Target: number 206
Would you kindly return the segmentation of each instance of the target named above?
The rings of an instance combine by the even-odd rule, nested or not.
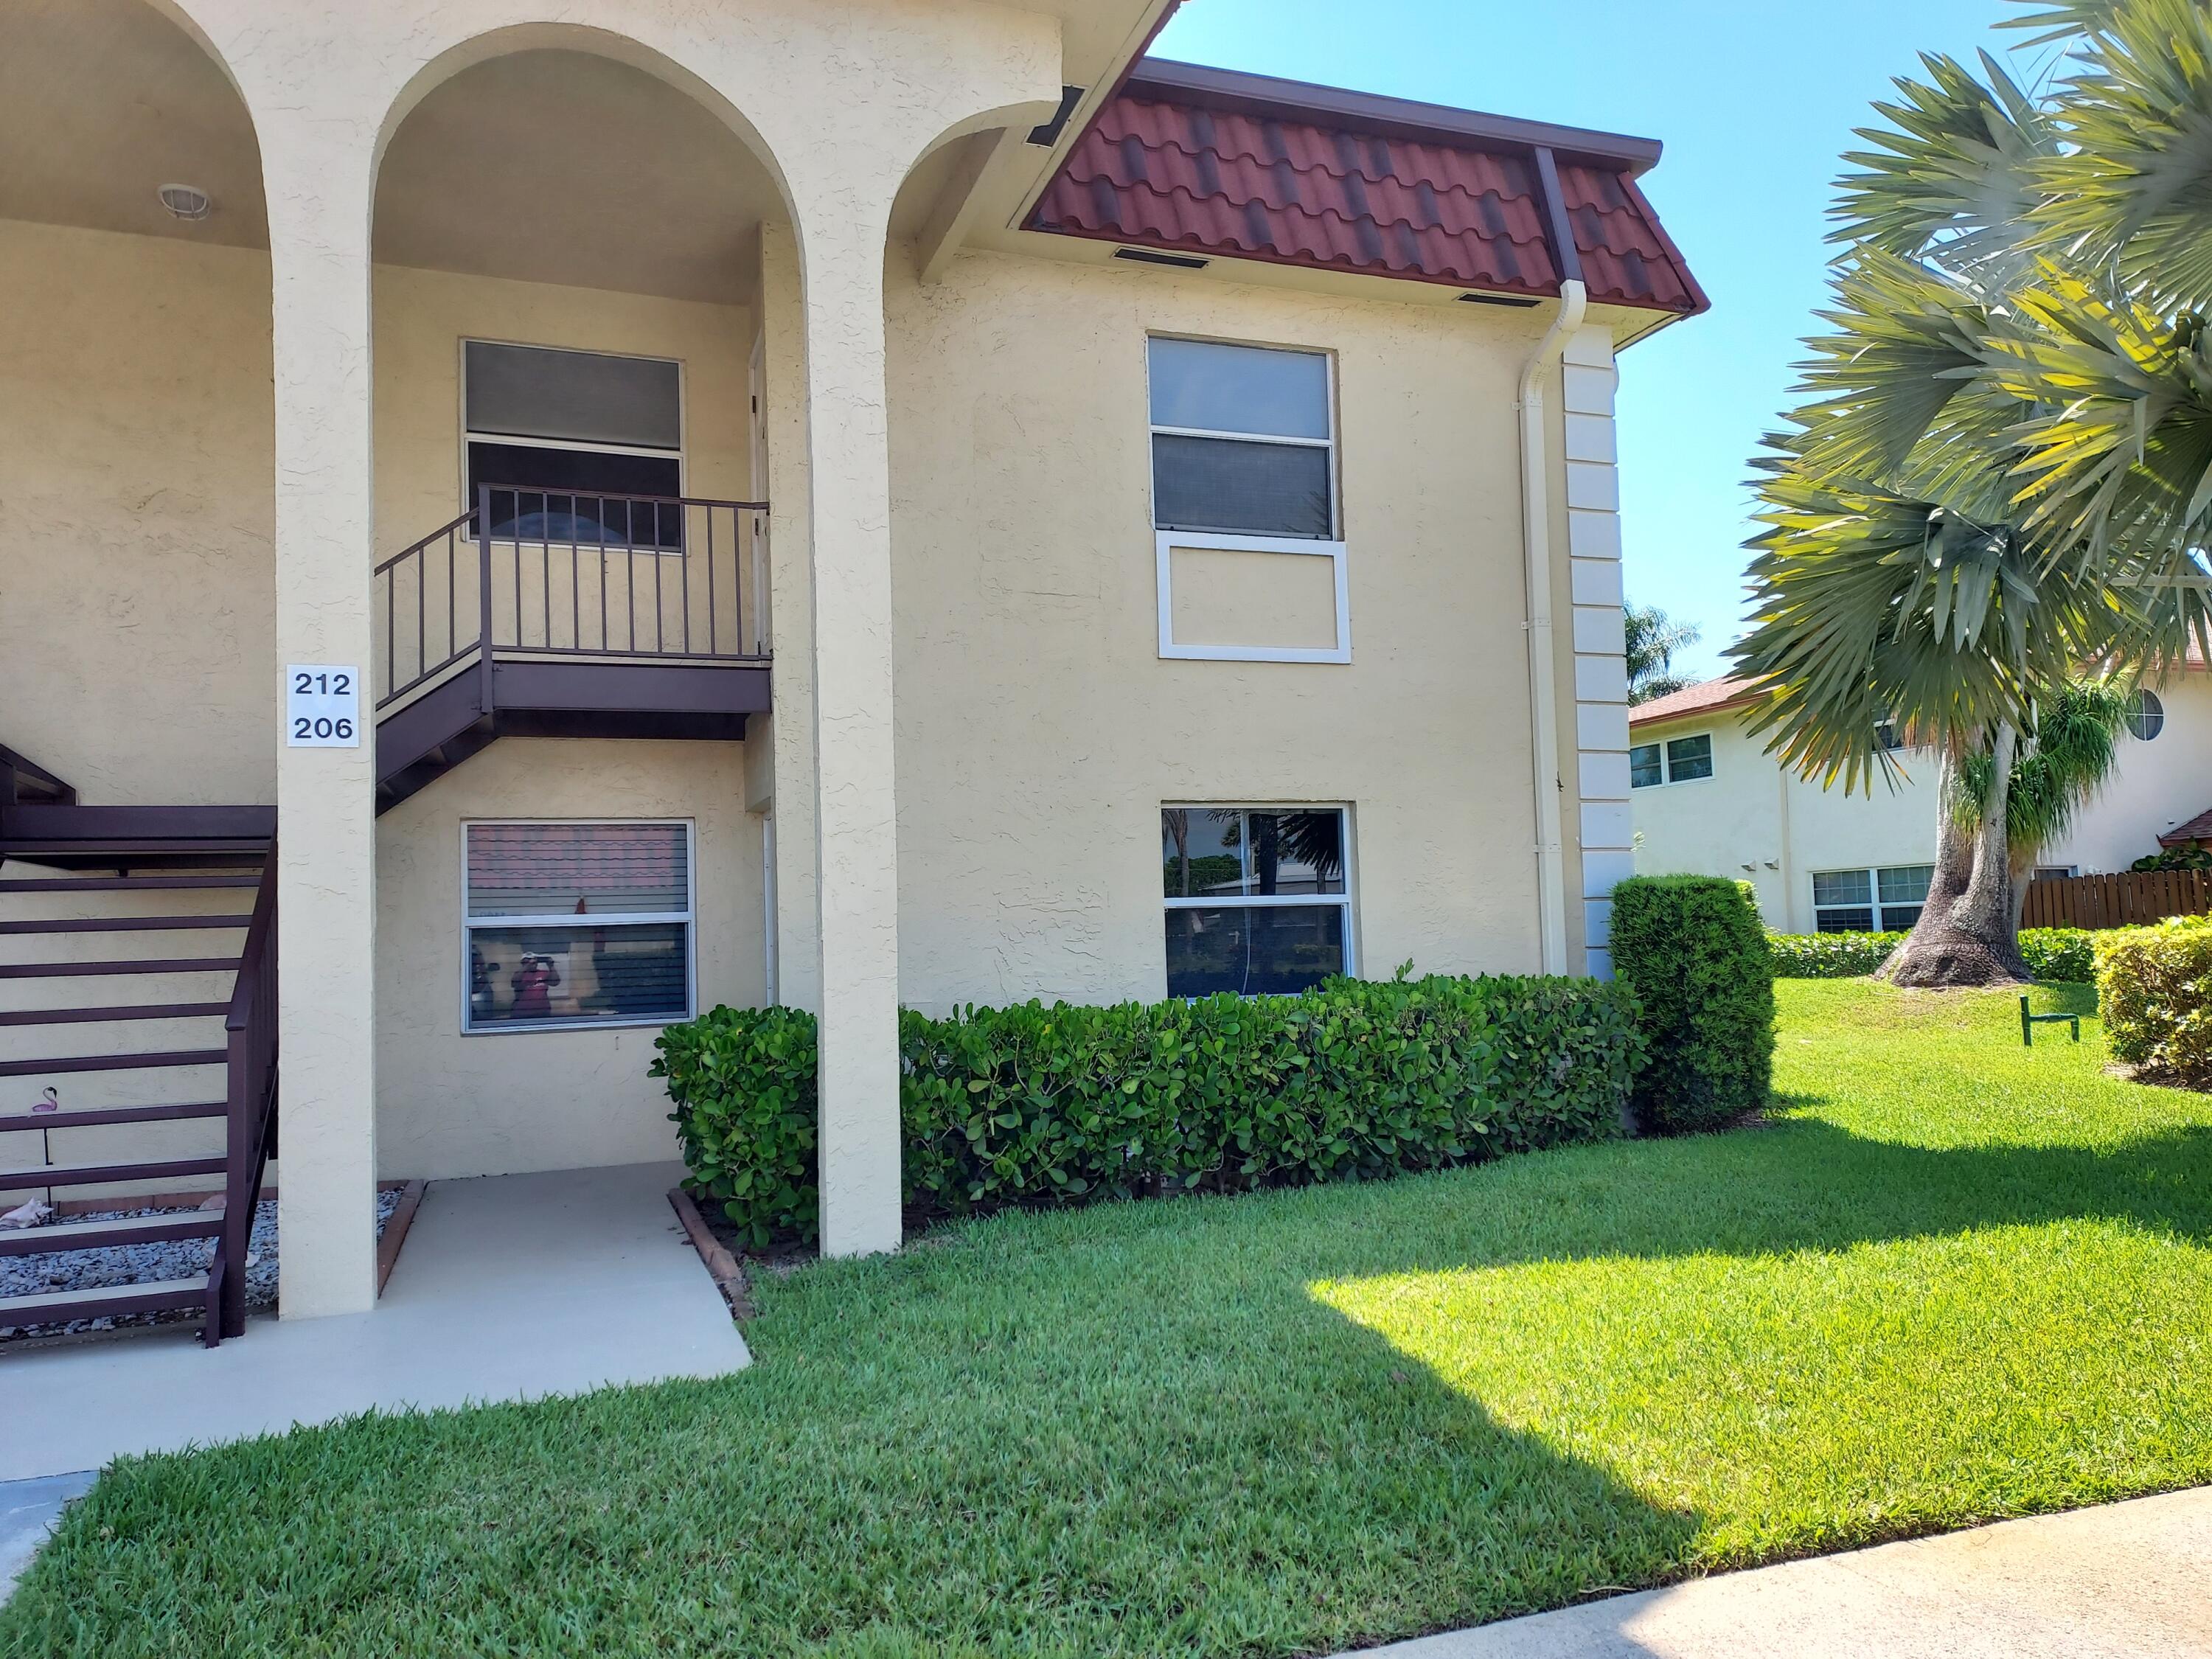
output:
[[[293,723],[293,737],[296,739],[350,739],[354,735],[354,721],[347,718],[296,716]]]

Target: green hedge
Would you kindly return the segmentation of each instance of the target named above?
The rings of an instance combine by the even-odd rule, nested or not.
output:
[[[1774,1046],[1773,969],[1754,898],[1747,884],[1710,877],[1669,876],[1631,878],[1613,889],[1611,941],[1614,970],[1637,991],[1650,1057],[1634,1087],[1633,1104],[1640,1127],[1656,1133],[1685,1133],[1719,1128],[1768,1103]]]
[[[2212,916],[2173,917],[2150,926],[2100,932],[2096,937],[2095,951],[2100,1007],[2112,1055],[2155,1079],[2212,1088]]]
[[[1834,978],[1874,974],[1908,935],[1902,932],[1801,935],[1768,934],[1775,978]],[[2089,983],[2095,976],[2091,931],[2070,928],[2024,929],[2019,936],[2022,954],[2038,981]]]
[[[900,1021],[905,1200],[914,1219],[1109,1198],[1379,1178],[1618,1133],[1642,1048],[1633,995],[1623,986],[1564,979],[1405,977],[1385,982],[1337,981],[1299,996],[1137,1004],[965,1008],[944,1019],[906,1011]],[[756,1241],[815,1234],[814,1022],[803,1012],[723,1008],[664,1033],[652,1074],[666,1079],[693,1187]]]

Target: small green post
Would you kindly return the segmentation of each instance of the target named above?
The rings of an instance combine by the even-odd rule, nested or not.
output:
[[[2030,1012],[2030,1000],[2028,994],[2021,994],[2020,1000],[2020,1011],[2021,1034],[2024,1047],[2033,1047],[2033,1022]]]

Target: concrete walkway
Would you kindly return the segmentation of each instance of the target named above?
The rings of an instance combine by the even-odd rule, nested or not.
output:
[[[96,1469],[120,1455],[215,1443],[379,1409],[455,1407],[585,1392],[600,1386],[723,1376],[746,1365],[749,1355],[718,1290],[687,1241],[665,1195],[683,1171],[669,1164],[434,1183],[428,1188],[380,1306],[369,1315],[293,1322],[261,1319],[210,1353],[185,1332],[167,1332],[1,1355],[0,1482]]]
[[[1719,1577],[1370,1650],[1358,1659],[2191,1659],[2212,1655],[2212,1488],[2205,1488]]]

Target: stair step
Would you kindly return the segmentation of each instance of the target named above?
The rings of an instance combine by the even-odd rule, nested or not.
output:
[[[88,1007],[0,1012],[0,1027],[78,1024],[161,1018],[185,1018],[226,1015],[230,1006],[226,1002],[206,1002]]]
[[[210,875],[204,876],[173,876],[61,878],[0,880],[0,894],[139,890],[179,890],[212,889],[256,889],[260,883],[258,875]]]
[[[225,1172],[228,1160],[221,1154],[118,1164],[33,1166],[0,1172],[0,1193]]]
[[[100,1127],[134,1123],[224,1117],[229,1109],[226,1101],[215,1101],[40,1113],[19,1112],[0,1115],[0,1134],[33,1130]]]
[[[88,1290],[70,1290],[0,1299],[0,1328],[55,1323],[125,1314],[197,1308],[205,1304],[209,1275],[202,1273],[189,1278]]]
[[[229,1056],[226,1048],[216,1048],[0,1061],[0,1077],[48,1075],[226,1064]]]
[[[132,1217],[118,1220],[83,1221],[0,1232],[0,1257],[55,1253],[215,1237],[222,1231],[223,1212],[194,1211],[178,1213]]]
[[[192,915],[52,920],[0,922],[0,936],[73,933],[163,931],[198,931],[246,928],[251,923],[250,915]]]
[[[0,964],[0,979],[70,977],[237,970],[241,958],[233,957],[155,958],[75,963]]]

